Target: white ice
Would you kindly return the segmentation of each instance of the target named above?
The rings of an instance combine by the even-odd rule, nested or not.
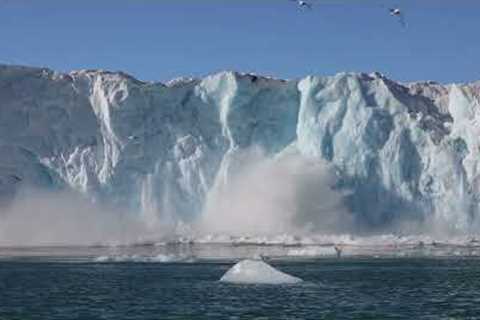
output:
[[[222,282],[240,284],[269,284],[273,285],[286,284],[294,284],[302,282],[302,279],[292,276],[278,270],[261,260],[243,260],[238,263],[228,270],[220,280]]]
[[[127,262],[144,263],[162,263],[183,262],[189,262],[192,260],[185,257],[182,257],[170,255],[159,254],[154,256],[150,256],[138,255],[132,254],[134,255],[107,255],[96,257],[93,261],[97,263],[123,263]]]

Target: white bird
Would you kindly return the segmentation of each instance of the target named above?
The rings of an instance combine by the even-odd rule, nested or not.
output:
[[[290,1],[296,2],[299,7],[303,9],[303,8],[312,9],[312,4],[310,2],[302,0],[292,0]]]
[[[392,17],[396,17],[401,25],[404,27],[406,27],[405,17],[401,9],[397,8],[392,8],[390,9],[389,10],[390,14]]]
[[[402,13],[400,9],[398,8],[391,8],[390,10],[390,14],[393,16],[398,16],[402,15]]]

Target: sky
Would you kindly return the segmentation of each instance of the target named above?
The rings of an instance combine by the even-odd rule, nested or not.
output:
[[[380,72],[397,81],[412,81],[431,80],[446,83],[480,80],[480,0],[311,0],[314,10],[301,10],[290,0],[0,0],[0,63],[48,67],[60,71],[87,69],[121,70],[145,81],[164,81],[183,76],[199,77],[224,70],[251,72],[287,79],[303,77],[307,75],[332,75],[339,72]],[[404,29],[394,17],[389,16],[388,8],[398,6],[404,11],[408,27]]]

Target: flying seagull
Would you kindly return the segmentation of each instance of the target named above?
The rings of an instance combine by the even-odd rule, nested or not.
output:
[[[289,0],[295,2],[296,2],[298,6],[302,9],[306,8],[307,9],[312,9],[312,4],[310,2],[302,0]]]
[[[390,14],[392,17],[396,17],[401,25],[404,27],[406,27],[405,17],[401,9],[397,8],[390,8],[389,10]]]

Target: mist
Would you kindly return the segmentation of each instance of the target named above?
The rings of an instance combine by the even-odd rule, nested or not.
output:
[[[146,235],[147,230],[144,226],[143,222],[133,216],[119,210],[110,210],[96,204],[77,193],[65,191],[49,192],[29,189],[19,192],[12,204],[0,210],[0,246],[36,246],[103,245],[107,244],[112,245],[136,242]]]
[[[343,193],[333,190],[337,179],[334,169],[325,162],[306,159],[296,153],[288,153],[273,158],[268,156],[259,148],[252,148],[236,153],[218,174],[217,180],[208,195],[203,211],[196,213],[197,219],[188,225],[181,221],[160,223],[163,212],[151,213],[129,212],[95,203],[81,194],[65,191],[48,192],[28,189],[19,192],[11,205],[0,212],[0,246],[67,246],[116,245],[162,241],[181,236],[220,234],[236,236],[247,235],[277,235],[283,233],[295,234],[316,233],[334,233],[351,232],[354,228],[353,219],[343,203]],[[156,214],[159,219],[152,225],[152,214]],[[172,212],[167,216],[175,216]]]
[[[147,212],[130,212],[96,203],[81,194],[70,191],[47,192],[27,188],[19,191],[10,206],[0,208],[0,246],[63,246],[122,245],[171,241],[181,237],[193,238],[216,234],[234,236],[275,236],[283,234],[296,235],[360,235],[393,233],[401,235],[426,234],[442,238],[458,235],[460,230],[465,233],[464,222],[459,226],[450,220],[446,221],[432,214],[421,219],[412,219],[412,215],[403,215],[386,228],[378,228],[365,232],[365,228],[355,222],[355,216],[347,207],[348,191],[337,190],[338,178],[334,167],[325,161],[305,158],[292,149],[273,157],[266,154],[261,148],[256,147],[245,150],[239,150],[228,154],[207,197],[202,211],[192,213],[197,218],[187,223],[176,217],[174,212],[165,213],[173,219],[160,219],[166,215],[154,206]],[[477,229],[478,221],[474,220],[469,223]],[[413,216],[423,217],[421,212]],[[458,218],[465,216],[457,213]]]
[[[206,206],[201,218],[198,229],[205,233],[222,233],[232,235],[273,235],[281,233],[306,233],[310,232],[325,233],[347,232],[353,230],[353,219],[343,203],[344,195],[339,191],[334,190],[337,179],[334,168],[325,162],[317,160],[309,160],[294,152],[286,153],[275,158],[268,157],[260,148],[252,148],[235,155],[235,159],[228,168],[224,168],[208,197]]]

